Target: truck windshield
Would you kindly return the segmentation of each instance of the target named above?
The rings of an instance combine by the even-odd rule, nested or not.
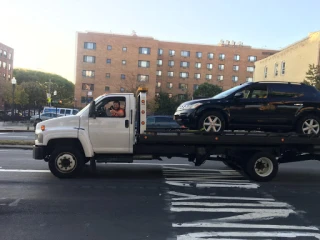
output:
[[[248,84],[244,84],[237,86],[230,89],[222,92],[218,94],[211,98],[216,99],[221,99],[229,96],[237,91],[242,88],[246,86]]]

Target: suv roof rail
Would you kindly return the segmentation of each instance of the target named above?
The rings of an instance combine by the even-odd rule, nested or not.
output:
[[[301,82],[297,82],[283,81],[258,81],[255,83],[276,83],[291,84],[298,84],[305,85],[305,83]]]

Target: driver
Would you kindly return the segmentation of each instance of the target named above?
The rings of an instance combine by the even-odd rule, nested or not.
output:
[[[120,109],[120,102],[118,101],[114,101],[113,104],[114,105],[110,107],[110,112],[112,116],[117,117],[123,117],[124,115],[124,111],[121,107]]]

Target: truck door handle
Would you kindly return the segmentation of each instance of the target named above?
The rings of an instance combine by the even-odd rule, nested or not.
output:
[[[129,120],[125,120],[125,127],[128,128],[129,126]]]

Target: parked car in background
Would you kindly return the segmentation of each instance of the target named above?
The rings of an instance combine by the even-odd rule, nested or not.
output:
[[[48,120],[53,118],[60,117],[64,116],[64,115],[53,113],[44,113],[36,115],[30,117],[30,122],[35,124],[33,125],[36,126],[36,124],[42,121]]]
[[[57,107],[59,108],[53,107],[44,107],[43,112],[44,113],[56,113],[62,115],[68,116],[69,115],[76,115],[79,111],[78,109],[68,108],[61,108]]]
[[[312,134],[319,135],[320,131],[320,93],[316,88],[302,83],[262,81],[264,82],[249,82],[235,87],[221,93],[211,98],[188,101],[180,105],[177,109],[174,115],[174,119],[180,124],[192,129],[199,130],[204,130],[208,132],[221,132],[225,130],[249,130],[272,131],[294,131],[301,134]]]

